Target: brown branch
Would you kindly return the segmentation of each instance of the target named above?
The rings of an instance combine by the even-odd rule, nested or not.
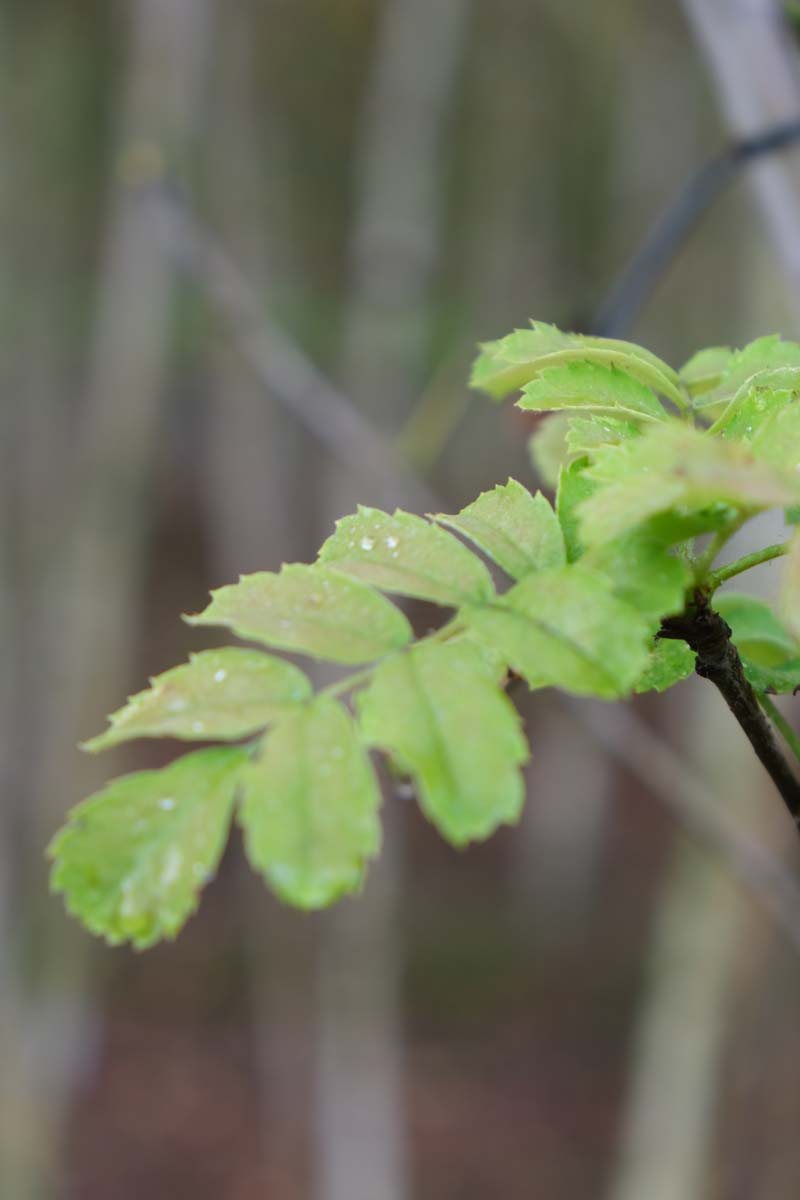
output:
[[[708,596],[701,590],[697,590],[691,603],[682,614],[665,619],[658,637],[685,640],[696,655],[696,673],[709,680],[717,687],[779,792],[796,826],[800,831],[800,782],[794,774],[779,747],[771,727],[758,702],[752,687],[745,677],[739,653],[731,640],[731,629],[720,615],[710,607]]]

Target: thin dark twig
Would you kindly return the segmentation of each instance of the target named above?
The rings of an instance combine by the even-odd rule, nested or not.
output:
[[[595,315],[590,327],[592,333],[604,336],[619,336],[627,332],[660,279],[694,227],[745,166],[758,158],[790,148],[800,140],[800,118],[772,126],[761,133],[738,141],[703,165],[691,176],[663,214],[658,218],[629,263],[622,271]]]
[[[717,687],[779,792],[796,826],[800,826],[800,783],[781,750],[753,689],[745,677],[740,657],[732,641],[730,628],[720,615],[711,608],[706,596],[698,589],[692,602],[682,614],[663,620],[659,637],[685,640],[696,655],[696,673],[709,680]]]

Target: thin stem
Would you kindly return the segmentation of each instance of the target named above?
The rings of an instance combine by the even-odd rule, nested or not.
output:
[[[729,564],[710,572],[707,581],[707,587],[712,592],[723,582],[760,564],[774,559],[787,553],[790,545],[789,540],[781,543],[777,543],[742,557]]]
[[[751,685],[746,679],[738,652],[732,641],[730,628],[719,614],[710,608],[707,593],[698,587],[692,602],[682,614],[665,620],[660,631],[660,637],[684,640],[696,654],[695,670],[701,677],[709,679],[717,687],[775,785],[795,823],[800,828],[800,784],[778,744]]]
[[[335,682],[320,690],[318,694],[333,697],[345,694],[367,680],[375,668],[374,663]],[[440,642],[447,641],[465,631],[458,619],[454,618],[440,628],[415,641],[413,645],[419,645],[425,642]],[[401,653],[410,647],[401,647]]]
[[[704,582],[706,575],[717,556],[727,543],[747,520],[747,515],[739,514],[732,522],[713,536],[705,550],[699,557],[695,565],[698,582]]]
[[[792,727],[774,703],[767,695],[761,692],[756,692],[758,701],[798,760],[800,761],[800,736]]]

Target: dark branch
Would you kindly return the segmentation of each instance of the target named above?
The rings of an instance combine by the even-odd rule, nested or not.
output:
[[[658,218],[629,263],[622,271],[591,323],[589,333],[611,337],[625,335],[647,299],[696,224],[747,164],[765,155],[785,150],[800,141],[800,120],[793,120],[770,127],[757,135],[739,140],[699,168],[688,180],[664,213]]]
[[[696,673],[711,681],[717,687],[779,792],[796,825],[800,830],[800,784],[781,751],[771,728],[744,673],[740,656],[731,639],[731,630],[721,616],[711,608],[707,596],[701,591],[697,591],[692,602],[683,614],[665,619],[658,637],[684,640],[696,654]]]

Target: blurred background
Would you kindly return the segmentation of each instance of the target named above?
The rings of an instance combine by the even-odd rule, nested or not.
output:
[[[44,848],[69,807],[121,770],[167,762],[176,747],[152,742],[90,760],[75,749],[130,692],[210,641],[178,619],[203,607],[209,590],[246,572],[311,559],[336,518],[360,502],[424,510],[433,491],[450,513],[510,474],[536,488],[526,445],[531,421],[466,391],[474,346],[534,317],[585,330],[623,266],[687,179],[726,144],[800,112],[792,11],[761,0],[618,0],[603,4],[500,0],[0,0],[0,577],[2,792],[0,807],[0,1198],[10,1200],[531,1200],[794,1199],[800,1178],[800,960],[797,947],[718,846],[698,843],[691,811],[720,805],[777,873],[798,869],[788,819],[716,695],[699,679],[626,707],[566,703],[547,691],[521,700],[533,749],[523,823],[461,854],[443,845],[406,796],[387,799],[387,847],[362,899],[315,917],[283,910],[248,872],[237,836],[195,916],[176,943],[139,954],[94,943],[48,894]],[[651,299],[622,331],[678,365],[700,346],[778,331],[797,337],[800,312],[800,150],[786,151],[740,173],[660,275]],[[427,628],[433,610],[411,610],[417,628]]]

